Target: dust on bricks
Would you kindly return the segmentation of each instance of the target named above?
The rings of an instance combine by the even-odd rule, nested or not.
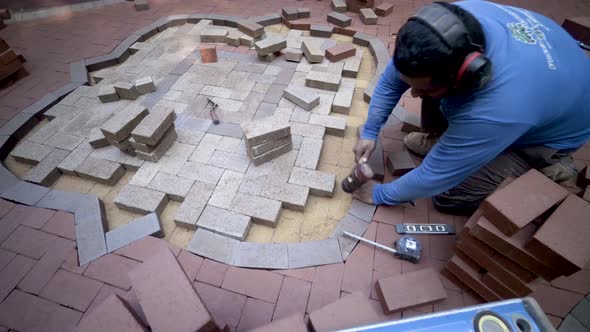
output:
[[[151,92],[156,91],[156,87],[151,76],[146,76],[148,77],[143,77],[136,80],[135,83],[136,88],[139,93],[143,95]]]
[[[430,304],[440,301],[446,298],[447,294],[437,273],[431,268],[426,269],[378,280],[376,287],[378,294],[384,310],[388,314],[423,305]],[[421,287],[411,287],[417,284],[424,285]]]
[[[119,297],[117,294],[111,294],[100,304],[93,309],[89,314],[84,316],[75,329],[80,332],[103,331],[114,331],[119,329],[124,326],[126,331],[135,332],[142,332],[147,330],[139,321],[127,302]]]
[[[178,209],[174,218],[176,225],[194,230],[198,220],[209,199],[215,188],[215,184],[205,183],[196,181],[183,202]]]
[[[335,175],[328,173],[304,168],[294,167],[289,178],[289,183],[311,188],[310,191],[311,195],[332,197],[334,191],[336,179]]]
[[[320,101],[319,95],[314,91],[310,89],[303,87],[290,86],[283,90],[283,96],[288,100],[294,103],[304,109],[308,111],[319,105]]]
[[[121,99],[134,100],[138,98],[139,97],[139,93],[136,88],[134,84],[126,82],[122,82],[120,81],[114,83],[113,86],[115,90],[120,98]]]
[[[345,114],[349,113],[352,105],[352,101],[354,92],[354,88],[347,88],[341,87],[338,91],[334,97],[334,100],[332,104],[332,112],[336,113]]]
[[[296,62],[300,62],[303,56],[303,52],[301,50],[293,48],[286,48],[284,54],[285,52],[285,58],[287,61]]]
[[[342,77],[356,78],[360,69],[360,68],[362,57],[361,55],[357,55],[357,56],[346,59],[342,71]]]
[[[246,20],[240,20],[242,21],[238,21],[237,26],[238,26],[238,30],[246,34],[251,37],[256,38],[262,37],[264,33],[264,27],[261,25],[255,22]]]
[[[352,23],[352,18],[343,14],[336,12],[329,12],[327,16],[327,21],[339,27],[344,28],[350,26]]]
[[[10,155],[17,161],[32,165],[36,165],[48,155],[53,149],[53,147],[48,146],[31,142],[24,140],[17,145],[11,152]]]
[[[232,204],[231,211],[239,213],[248,216],[252,217],[252,222],[261,224],[272,227],[275,227],[282,212],[282,203],[279,201],[273,200],[266,198],[243,193],[237,193],[234,197]]]
[[[231,264],[235,246],[241,241],[200,228],[198,228],[195,233],[188,246],[187,250],[201,256],[205,257],[224,263]]]
[[[346,119],[339,117],[330,115],[316,114],[314,113],[310,115],[309,124],[322,126],[326,128],[326,133],[330,135],[335,135],[343,138],[346,127]]]
[[[389,15],[393,10],[393,5],[389,3],[383,2],[383,3],[376,7],[375,8],[375,14],[382,17]]]
[[[408,151],[399,151],[397,152],[393,152],[389,154],[386,165],[391,175],[396,176],[400,176],[405,174],[414,169],[416,166]]]
[[[337,92],[340,85],[341,79],[341,75],[334,74],[325,72],[311,71],[306,77],[305,82],[305,86],[315,88]]]
[[[88,157],[75,169],[75,173],[80,177],[85,178],[109,185],[115,185],[125,172],[124,168],[120,164],[106,160]]]
[[[331,0],[331,8],[335,11],[340,13],[344,13],[347,11],[347,7],[345,1],[343,0]]]
[[[127,184],[116,196],[113,201],[119,208],[135,213],[144,214],[155,212],[159,215],[163,210],[168,200],[165,193],[130,184]]]
[[[170,250],[166,249],[161,250],[139,266],[128,273],[132,286],[152,330],[157,331],[169,330],[173,326],[176,331],[211,331],[217,328],[210,314],[180,265]]]
[[[101,86],[99,90],[98,95],[99,100],[103,103],[113,102],[119,100],[119,96],[112,85],[103,85],[105,86]]]
[[[319,45],[318,41],[312,40],[303,40],[301,48],[306,58],[309,63],[321,63],[324,59],[324,53]]]
[[[242,241],[245,239],[249,230],[251,223],[251,218],[248,216],[233,212],[223,209],[207,205],[203,211],[196,225],[201,228],[226,236]]]
[[[281,243],[262,243],[240,242],[236,248],[233,258],[232,265],[242,267],[256,268],[273,269],[287,269],[288,265],[287,244]]]
[[[176,118],[176,114],[172,108],[167,107],[162,109],[154,110],[148,115],[135,127],[131,133],[136,142],[153,146],[157,144],[163,136],[166,131],[173,125]]]
[[[155,213],[150,213],[150,214],[134,220],[126,224],[106,233],[107,252],[112,252],[144,237],[153,235],[159,237],[163,236],[159,219]]]
[[[61,174],[57,167],[64,159],[68,156],[69,152],[65,150],[58,149],[54,149],[38,164],[32,168],[27,172],[23,178],[26,181],[38,184],[45,186],[50,186]]]
[[[299,211],[304,211],[305,207],[309,194],[309,188],[291,184],[285,183],[280,184],[269,184],[261,194],[263,196],[275,200],[281,201],[284,208]]]
[[[325,56],[328,60],[332,62],[336,62],[347,58],[352,57],[356,54],[356,48],[352,44],[347,43],[343,44],[338,44],[334,46],[330,47],[325,50]]]
[[[182,202],[187,195],[193,185],[194,181],[193,180],[180,177],[164,173],[158,173],[152,180],[148,186],[148,188],[158,191],[164,192],[168,195],[169,199],[175,201]]]
[[[200,37],[201,42],[220,43],[225,43],[225,40],[228,33],[228,30],[223,28],[207,28],[201,32]]]
[[[102,203],[98,197],[93,197],[84,207],[79,209],[74,212],[76,224],[76,237],[79,261],[79,265],[82,266],[107,253],[107,249],[105,235],[106,230],[108,229]]]
[[[287,39],[283,37],[275,37],[271,38],[266,38],[254,43],[256,51],[259,56],[266,56],[276,52],[278,52],[287,47]]]
[[[149,114],[145,107],[135,104],[130,104],[117,113],[100,127],[101,130],[107,139],[117,142],[121,142],[127,138],[135,127]]]
[[[287,7],[286,8],[282,8],[282,16],[288,20],[296,20],[299,18],[299,14],[297,8]]]
[[[290,135],[290,124],[276,119],[273,117],[268,117],[259,120],[243,123],[241,126],[248,146],[254,146]]]
[[[362,22],[366,25],[373,25],[377,24],[377,16],[374,11],[370,8],[364,8],[360,9],[360,17]]]

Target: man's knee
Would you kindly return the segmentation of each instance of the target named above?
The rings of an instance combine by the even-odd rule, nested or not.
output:
[[[439,212],[447,214],[455,215],[470,216],[478,209],[480,202],[475,202],[466,200],[459,197],[453,197],[447,193],[443,193],[432,197],[433,205]]]

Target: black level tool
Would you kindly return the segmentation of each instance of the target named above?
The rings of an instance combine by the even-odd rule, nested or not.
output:
[[[345,231],[343,234],[348,237],[353,238],[358,240],[372,245],[387,251],[394,254],[395,257],[404,260],[414,263],[418,263],[421,259],[422,249],[421,245],[416,238],[409,236],[403,236],[398,240],[394,242],[394,248],[389,247],[353,234]]]
[[[435,234],[446,235],[451,235],[456,233],[455,229],[453,225],[445,224],[414,224],[404,223],[395,225],[396,231],[399,234],[430,234],[437,235]]]

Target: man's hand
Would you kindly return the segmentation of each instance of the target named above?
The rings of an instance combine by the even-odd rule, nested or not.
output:
[[[361,138],[362,139],[359,139],[357,143],[353,149],[354,155],[355,153],[355,162],[358,163],[362,160],[364,159],[365,162],[369,159],[372,153],[375,149],[376,145],[375,141]]]
[[[374,204],[372,197],[373,190],[374,186],[379,182],[373,181],[375,180],[370,180],[364,184],[358,189],[351,194],[353,198],[369,204]]]

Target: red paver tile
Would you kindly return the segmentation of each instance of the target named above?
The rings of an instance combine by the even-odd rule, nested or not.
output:
[[[273,320],[285,318],[293,315],[297,313],[304,313],[306,309],[311,289],[311,282],[290,277],[285,277],[281,288],[275,311],[274,310]]]
[[[180,254],[178,256],[178,261],[191,282],[194,281],[201,267],[204,259],[200,257],[185,250],[181,250]]]
[[[52,331],[72,331],[82,315],[80,312],[70,309],[36,296],[15,289],[4,302],[0,304],[0,324],[19,331],[37,331],[41,332]]]
[[[134,315],[130,309],[129,305],[125,301],[115,294],[111,294],[104,302],[96,307],[93,312],[83,318],[77,326],[76,331],[84,332],[97,331],[115,331],[123,328],[127,331],[147,331],[147,330]]]
[[[247,296],[242,295],[199,282],[194,283],[196,289],[215,321],[219,326],[228,325],[232,327],[237,327],[244,307],[246,302]]]
[[[74,250],[70,250],[70,252],[61,267],[63,269],[80,275],[84,273],[87,268],[89,264],[86,264],[82,266],[79,266],[77,249],[72,249]]]
[[[463,291],[455,291],[446,289],[447,295],[446,299],[445,299],[440,302],[433,304],[433,311],[435,312],[444,311],[448,310],[461,308],[465,306],[463,299]]]
[[[583,295],[549,286],[541,284],[537,286],[536,291],[531,295],[539,304],[547,314],[554,315],[558,317],[563,318],[578,304],[583,297]]]
[[[427,238],[429,244],[430,254],[431,257],[437,259],[445,261],[449,260],[453,255],[454,248],[456,244],[457,238],[455,235],[434,235]]]
[[[0,302],[4,300],[9,294],[25,276],[31,269],[36,262],[36,261],[30,258],[18,255],[12,259],[0,273]]]
[[[16,254],[7,250],[0,248],[0,271],[2,271],[5,266],[9,264],[12,259],[16,256]]]
[[[75,223],[74,214],[61,211],[57,211],[45,224],[41,229],[46,232],[73,240],[76,240]]]
[[[382,205],[377,208],[375,213],[372,220],[392,225],[395,225],[403,222],[403,206],[386,206]]]
[[[114,253],[123,256],[142,262],[158,252],[163,248],[169,248],[173,252],[175,256],[178,256],[180,252],[180,248],[162,239],[156,238],[151,236],[147,236],[124,247],[115,251]]]
[[[341,288],[344,269],[344,264],[334,264],[330,265],[326,265],[317,267],[311,290],[306,312],[309,313],[314,311],[336,300],[340,297]]]
[[[389,273],[393,275],[397,273],[401,273],[401,261],[393,256],[394,255],[384,250],[376,249],[374,256],[374,270]],[[396,232],[394,226],[378,223],[377,228],[376,242],[388,246],[392,246],[394,241],[400,237]],[[359,245],[369,245],[360,243]]]
[[[568,277],[563,276],[551,282],[551,285],[555,287],[575,292],[580,294],[585,295],[590,293],[590,271],[586,270],[581,270]]]
[[[41,208],[36,208],[18,204],[4,217],[7,219],[16,219],[20,221],[20,224],[28,226],[36,229],[40,229],[55,213],[55,211]]]
[[[13,208],[17,205],[9,201],[2,199],[0,199],[0,218],[2,218],[13,209]]]
[[[57,236],[47,233],[25,226],[19,226],[9,237],[7,240],[2,243],[2,247],[14,252],[36,259],[40,259],[53,245],[58,238]]]
[[[360,292],[366,294],[368,297],[371,293],[373,264],[375,248],[373,246],[365,245],[357,245],[350,255],[348,257],[345,264],[341,290],[351,293]],[[373,222],[369,226],[363,237],[373,241],[375,240],[377,228],[377,223]]]
[[[410,207],[405,207],[403,208],[404,212],[403,221],[405,223],[428,223],[429,220],[428,215],[428,210],[424,208],[414,207],[408,208]]]
[[[147,320],[143,311],[135,294],[132,289],[128,291],[106,284],[104,284],[84,314],[83,318],[88,315],[98,306],[103,303],[106,298],[113,294],[118,295],[128,303],[135,314],[140,318],[142,323],[147,326],[148,325]]]
[[[98,258],[90,263],[88,267],[83,274],[84,276],[92,278],[123,289],[128,290],[131,288],[131,283],[128,276],[128,272],[141,264],[134,260],[113,254],[108,254]]]
[[[288,276],[299,279],[309,281],[309,282],[313,281],[313,280],[315,273],[316,267],[309,267],[307,268],[296,269],[284,270],[276,270],[275,272],[279,273],[283,275]]]
[[[465,292],[464,290],[463,295],[463,301],[465,306],[467,307],[481,304],[486,302],[479,296],[479,295],[471,291]]]
[[[280,290],[284,276],[268,271],[247,269],[230,266],[226,274],[222,284],[222,288],[272,303],[276,303]]]
[[[167,248],[163,248],[139,266],[129,272],[129,276],[135,293],[146,316],[150,327],[155,331],[168,331],[172,326],[175,331],[205,331],[214,330],[215,324],[211,315],[184,272],[172,252]]]
[[[446,267],[453,275],[469,288],[488,301],[496,301],[500,300],[500,297],[485,285],[483,284],[481,279],[482,275],[467,262],[458,256],[454,256],[447,264]]]
[[[229,266],[225,264],[214,261],[205,258],[198,273],[197,272],[196,281],[207,283],[214,286],[219,287],[222,285],[224,279]]]
[[[239,323],[237,327],[237,331],[248,331],[254,328],[262,326],[267,324],[271,322],[272,317],[275,306],[273,303],[270,303],[251,298],[248,298],[246,302],[245,307],[242,313]]]
[[[551,315],[547,315],[547,317],[555,328],[557,329],[563,320],[562,318]]]
[[[0,244],[6,240],[18,227],[20,224],[20,219],[6,216],[4,218],[0,219]]]
[[[85,311],[98,293],[103,284],[101,282],[88,278],[60,269],[55,274],[50,280],[40,293],[40,296],[54,302],[60,303],[65,306],[73,308],[79,311]]]
[[[307,322],[304,319],[304,313],[299,313],[279,320],[273,320],[272,323],[251,330],[251,332],[273,332],[277,331],[292,332],[308,332]]]
[[[378,322],[382,319],[379,308],[371,306],[371,300],[361,293],[355,293],[344,297],[334,302],[315,310],[310,313],[310,324],[315,332],[332,331],[340,329],[353,327]]]
[[[48,251],[38,262],[18,285],[18,288],[32,294],[38,294],[64,262],[71,250],[75,249],[76,242],[66,239],[60,238],[55,241],[53,246]]]

